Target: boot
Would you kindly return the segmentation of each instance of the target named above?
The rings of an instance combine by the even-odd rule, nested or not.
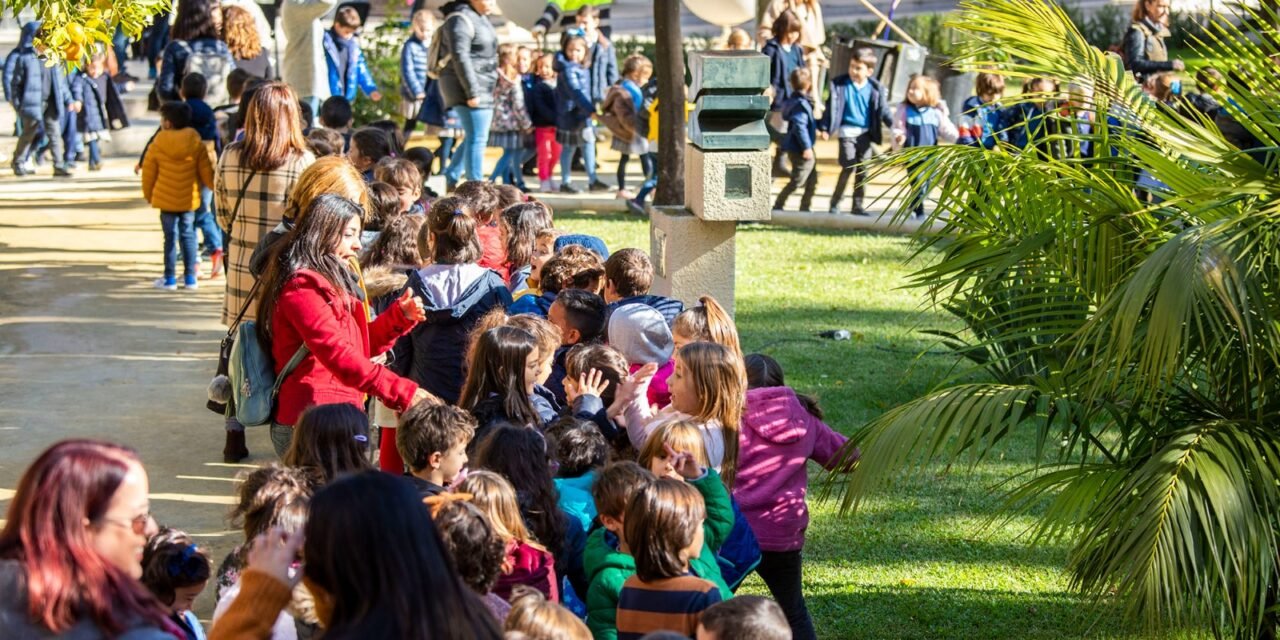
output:
[[[231,430],[225,430],[226,437],[223,454],[224,463],[238,463],[245,459],[249,456],[245,438],[245,432],[242,430],[235,431]]]

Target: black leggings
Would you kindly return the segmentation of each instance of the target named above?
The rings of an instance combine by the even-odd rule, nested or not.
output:
[[[629,161],[632,155],[623,153],[620,157],[616,173],[617,184],[617,188],[621,190],[626,188],[626,172]],[[653,157],[649,154],[641,154],[637,156],[640,162],[643,174],[646,182],[652,177],[656,169],[654,165]]]
[[[793,640],[816,640],[816,632],[805,602],[802,590],[802,558],[800,549],[795,551],[779,552],[762,551],[762,556],[757,571],[768,587],[774,599],[781,607],[792,630]]]

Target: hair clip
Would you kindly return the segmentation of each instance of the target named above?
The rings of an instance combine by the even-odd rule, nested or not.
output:
[[[465,212],[461,209],[454,209],[453,214],[455,216],[461,216],[465,215]]]
[[[442,491],[442,493],[424,498],[422,502],[429,507],[433,518],[438,514],[439,510],[448,504],[456,502],[471,502],[474,496],[471,493]]]
[[[354,436],[354,440],[358,442],[368,444],[369,440],[368,436],[359,434]]]
[[[197,544],[190,544],[183,547],[181,553],[170,558],[167,563],[166,568],[170,577],[182,577],[187,578],[191,572],[187,566],[198,551]]]

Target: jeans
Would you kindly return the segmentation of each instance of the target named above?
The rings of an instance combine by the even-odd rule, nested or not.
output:
[[[200,231],[203,236],[203,249],[211,253],[224,248],[223,234],[216,221],[213,204],[213,190],[201,186],[201,208],[196,212],[195,225]]]
[[[595,169],[595,155],[596,147],[595,140],[587,141],[581,146],[584,166],[588,177],[588,186],[597,183],[598,179]],[[562,145],[560,161],[563,184],[571,184],[571,169],[574,152],[580,147],[576,145]]]
[[[453,159],[445,173],[448,181],[457,182],[465,170],[466,180],[484,180],[483,165],[484,151],[487,145],[493,114],[493,108],[470,108],[464,105],[457,105],[456,109],[462,124],[465,135],[462,147]]]
[[[830,203],[830,208],[834,211],[838,209],[850,177],[853,179],[853,211],[862,212],[864,203],[866,174],[864,163],[871,159],[871,145],[870,134],[864,133],[856,138],[839,138],[839,163],[841,170]]]
[[[270,437],[273,447],[278,458],[282,459],[289,448],[291,443],[294,431],[293,427],[278,424],[273,422],[270,426]]]
[[[646,180],[637,194],[634,201],[643,206],[649,193],[655,189],[658,181],[657,173],[658,163],[658,155],[655,151],[641,155],[642,167],[646,166]]]
[[[88,142],[87,145],[90,165],[93,166],[102,165],[102,160],[100,146],[100,141],[95,139]]]
[[[803,596],[802,587],[802,554],[800,550],[795,551],[779,552],[762,551],[761,560],[756,570],[769,589],[774,599],[782,609],[792,631],[793,640],[816,640],[816,633]]]
[[[521,149],[504,149],[503,153],[489,178],[489,182],[497,183],[500,177],[507,185],[525,186],[521,173],[521,162],[524,158],[525,150]]]
[[[67,111],[61,122],[62,133],[64,146],[63,164],[69,168],[75,165],[76,156],[81,149],[80,135],[76,121],[77,116],[74,112]]]
[[[802,185],[804,186],[800,207],[800,211],[810,211],[815,190],[817,185],[816,158],[812,157],[806,160],[801,152],[788,151],[787,156],[791,163],[790,178],[779,194],[773,209],[783,209],[789,196]]]
[[[451,159],[456,141],[454,137],[448,137],[442,136],[440,139],[441,144],[435,153],[435,157],[439,160],[438,173],[443,174],[451,164]]]
[[[556,140],[556,127],[537,127],[535,131],[535,141],[538,176],[540,181],[549,181],[554,176],[554,166],[562,151],[561,146]]]
[[[198,262],[198,254],[195,227],[194,229],[195,212],[167,212],[161,211],[160,216],[164,239],[164,276],[166,281],[173,281],[176,277],[176,264],[179,254],[179,241],[184,265],[184,276],[189,279],[194,279]]]

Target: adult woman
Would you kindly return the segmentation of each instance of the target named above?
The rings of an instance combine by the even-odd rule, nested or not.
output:
[[[0,638],[70,637],[92,639],[123,636],[140,640],[170,640],[182,636],[158,601],[138,581],[142,573],[141,556],[148,537],[158,530],[149,513],[148,478],[135,452],[120,446],[93,440],[67,440],[55,444],[39,456],[22,476],[8,511],[6,525],[0,533]]]
[[[1132,22],[1123,39],[1123,50],[1126,69],[1133,72],[1136,80],[1141,83],[1149,76],[1162,71],[1182,71],[1185,67],[1182,60],[1168,60],[1168,52],[1163,40],[1170,35],[1167,27],[1171,5],[1170,0],[1137,0],[1132,11]]]
[[[329,156],[317,160],[302,172],[289,196],[281,223],[261,237],[250,258],[248,267],[255,278],[260,276],[265,269],[267,257],[270,253],[270,248],[290,231],[308,209],[315,198],[325,194],[338,195],[358,203],[368,211],[369,205],[368,188],[361,175],[345,157]]]
[[[482,603],[457,577],[429,514],[410,484],[384,472],[368,471],[336,480],[315,494],[303,538],[273,532],[259,538],[250,554],[250,565],[242,579],[242,595],[210,631],[209,640],[239,640],[271,637],[271,624],[289,601],[291,584],[289,568],[300,548],[306,560],[301,576],[316,600],[316,609],[328,640],[352,638],[401,638],[409,640],[495,640],[503,636]]]
[[[204,74],[213,94],[215,85],[225,86],[226,77],[234,67],[234,60],[225,42],[221,40],[221,14],[217,0],[184,0],[177,5],[175,22],[171,30],[171,40],[163,50],[161,65],[156,80],[156,92],[163,101],[180,100],[179,89],[183,76],[189,71],[199,71]],[[188,69],[188,62],[196,62],[199,69]]]
[[[802,28],[799,44],[802,48],[806,66],[811,71],[812,85],[811,93],[815,99],[815,108],[821,110],[824,102],[821,97],[821,89],[826,86],[825,71],[828,64],[822,49],[826,37],[825,26],[819,0],[772,0],[766,8],[757,33],[757,38],[761,48],[769,40],[780,35],[773,32],[774,21],[785,11],[790,10],[799,18]]]
[[[329,96],[328,74],[322,45],[323,35],[326,26],[321,23],[321,18],[333,10],[337,0],[291,0],[280,5],[280,23],[286,45],[280,63],[282,79],[295,89],[302,98],[311,104],[313,113],[318,113],[321,101]]]
[[[290,232],[272,249],[261,283],[257,322],[258,337],[264,345],[269,344],[278,376],[294,355],[305,348],[305,356],[281,384],[270,437],[278,455],[283,456],[291,441],[294,423],[308,406],[345,402],[363,408],[365,395],[371,395],[396,412],[403,412],[416,402],[432,396],[412,382],[371,361],[371,357],[382,354],[426,316],[420,299],[406,294],[370,324],[357,275],[350,266],[361,249],[360,234],[365,208],[336,194],[318,196]]]
[[[223,37],[235,61],[236,68],[243,69],[253,76],[270,80],[274,74],[269,52],[263,45],[252,14],[247,10],[239,6],[224,6],[222,10]]]
[[[467,180],[484,180],[483,158],[493,114],[493,92],[497,79],[497,36],[492,24],[486,16],[494,10],[495,0],[455,0],[441,8],[446,17],[443,26],[444,45],[451,56],[450,63],[440,74],[439,85],[445,109],[454,108],[459,115],[465,135],[462,147],[445,173],[448,184],[457,183],[465,167]]]

